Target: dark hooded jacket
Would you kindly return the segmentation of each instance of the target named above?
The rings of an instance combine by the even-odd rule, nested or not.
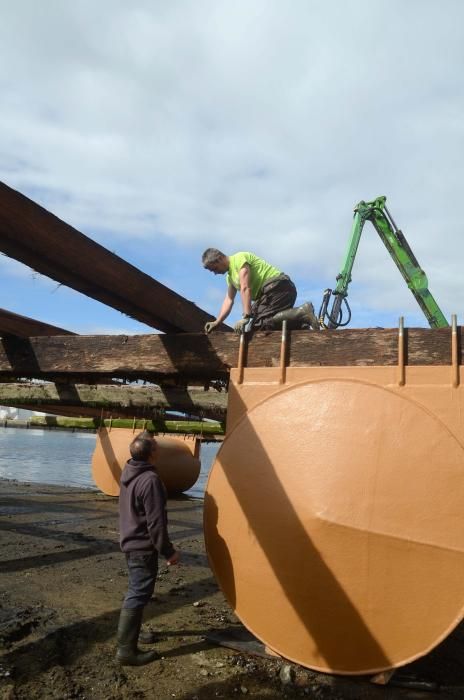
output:
[[[166,499],[166,490],[153,465],[147,462],[130,459],[126,464],[121,475],[119,505],[120,527],[120,545],[123,552],[136,551],[156,551],[168,559],[174,554],[175,550],[169,538],[167,528]]]

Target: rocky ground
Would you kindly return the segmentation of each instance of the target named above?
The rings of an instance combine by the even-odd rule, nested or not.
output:
[[[29,700],[40,698],[103,700],[135,699],[180,700],[250,697],[267,699],[303,697],[338,700],[429,698],[464,699],[464,632],[462,628],[430,655],[406,670],[420,680],[434,683],[413,688],[374,685],[366,678],[344,678],[311,672],[282,660],[226,648],[204,639],[214,631],[246,639],[246,633],[229,608],[212,577],[205,554],[202,533],[202,501],[184,498],[169,501],[170,531],[182,554],[182,566],[160,569],[155,598],[146,610],[147,625],[157,632],[160,660],[139,669],[118,666],[114,660],[116,626],[126,582],[125,564],[118,547],[117,500],[92,491],[0,481],[0,641],[3,647],[0,662],[0,699]]]

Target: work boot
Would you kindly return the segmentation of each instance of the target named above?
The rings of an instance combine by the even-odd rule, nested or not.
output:
[[[272,320],[276,325],[280,326],[284,320],[288,320],[290,328],[300,328],[304,326],[308,326],[314,330],[320,330],[320,324],[314,312],[314,308],[312,302],[307,302],[299,307],[285,310],[275,314]]]
[[[122,608],[120,615],[117,634],[118,646],[116,658],[120,665],[139,666],[149,663],[158,658],[158,654],[153,650],[145,652],[140,651],[137,646],[142,620],[143,607],[139,607],[134,609]]]

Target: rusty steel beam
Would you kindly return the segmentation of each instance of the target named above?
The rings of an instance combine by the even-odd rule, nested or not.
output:
[[[28,198],[5,184],[0,182],[0,250],[7,255],[27,265],[40,273],[114,308],[131,317],[161,331],[173,333],[202,331],[205,323],[213,317],[189,301],[109,251]],[[223,324],[220,330],[232,330]]]
[[[72,335],[77,335],[68,330],[8,311],[4,309],[0,309],[0,335],[12,335],[25,338],[32,336]]]

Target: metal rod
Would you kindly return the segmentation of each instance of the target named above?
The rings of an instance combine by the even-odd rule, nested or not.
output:
[[[286,365],[287,343],[287,320],[283,320],[282,325],[281,347],[280,356],[280,383],[284,384],[286,380]]]
[[[455,313],[451,317],[451,344],[452,366],[452,386],[455,388],[459,386],[460,380],[458,349],[457,317]]]
[[[404,318],[402,315],[399,319],[398,342],[398,386],[405,386],[405,352],[404,329]]]
[[[395,233],[398,231],[398,228],[392,216],[386,206],[384,206],[384,210],[390,220],[391,223],[394,229]]]
[[[237,384],[243,384],[244,368],[245,344],[245,333],[241,333],[240,338],[239,346],[238,361],[238,373]]]

